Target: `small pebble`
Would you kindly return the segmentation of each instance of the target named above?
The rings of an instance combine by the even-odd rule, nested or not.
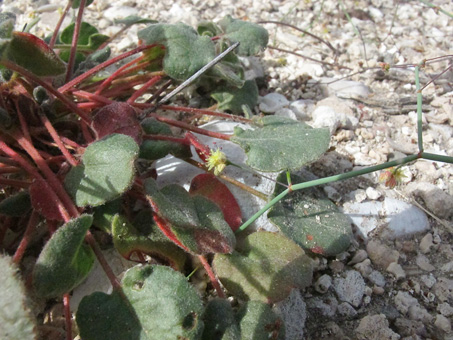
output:
[[[439,312],[446,317],[450,317],[453,316],[453,307],[449,304],[445,302],[440,304],[437,307],[437,311]]]
[[[354,265],[353,267],[361,273],[363,277],[367,278],[372,272],[373,270],[371,266],[371,262],[370,259],[365,259],[365,260],[361,262]]]
[[[367,278],[374,284],[377,286],[382,287],[384,287],[386,283],[385,277],[378,271],[374,270],[373,270]]]
[[[366,285],[363,278],[359,272],[354,270],[349,270],[344,278],[340,277],[334,279],[333,286],[338,297],[342,301],[347,302],[356,307],[360,305],[362,298],[365,293]]]
[[[425,256],[421,254],[419,254],[416,258],[416,263],[419,268],[425,271],[430,272],[436,269],[435,268],[431,263],[430,263],[428,258]]]
[[[347,302],[343,302],[338,305],[338,309],[337,309],[339,314],[345,316],[350,317],[354,317],[357,315],[357,311],[348,303]]]
[[[406,277],[406,274],[404,270],[398,263],[394,262],[392,262],[386,269],[386,271],[394,275],[397,280],[402,279]]]
[[[368,242],[366,249],[369,257],[374,264],[379,267],[383,269],[388,268],[389,265],[394,262],[397,262],[399,257],[399,252],[383,244],[376,240],[372,240]]]
[[[280,109],[289,105],[289,101],[286,98],[286,97],[280,94],[276,93],[270,93],[265,96],[261,98],[260,99],[259,109],[264,112],[267,113],[274,113]]]
[[[438,329],[446,333],[450,333],[451,331],[451,323],[449,319],[443,315],[439,314],[436,317],[434,324]]]
[[[375,285],[373,288],[373,294],[380,295],[384,294],[385,291],[383,287],[377,286]]]
[[[367,251],[363,249],[359,249],[354,255],[352,259],[348,262],[348,265],[353,265],[363,261],[368,257]]]
[[[317,281],[315,282],[314,287],[316,291],[322,294],[326,293],[328,291],[332,284],[332,279],[329,275],[325,274],[320,277],[319,277]]]
[[[384,314],[379,314],[375,315],[368,315],[361,319],[359,325],[355,330],[358,340],[380,340],[384,339],[389,340],[396,340],[400,339],[400,336],[389,328],[389,324]]]
[[[433,245],[433,236],[431,233],[427,233],[421,240],[419,246],[420,251],[422,254],[426,254],[429,253],[430,250]]]
[[[435,277],[431,274],[429,275],[422,275],[420,278],[423,284],[428,288],[432,288],[436,282],[437,281]]]
[[[380,198],[381,197],[381,193],[379,191],[372,187],[368,187],[366,190],[366,194],[368,199],[372,200],[376,200]]]

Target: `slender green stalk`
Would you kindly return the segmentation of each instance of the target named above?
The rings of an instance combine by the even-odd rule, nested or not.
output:
[[[264,207],[251,217],[239,228],[237,232],[244,230],[258,218],[279,201],[285,197],[289,192],[299,190],[305,189],[311,187],[341,180],[343,180],[362,175],[399,165],[406,164],[415,160],[421,157],[419,153],[418,155],[411,155],[401,159],[399,159],[363,169],[356,170],[341,174],[327,177],[306,182],[292,185],[291,188],[286,189],[281,193],[264,206]]]
[[[453,18],[453,13],[451,13],[430,2],[425,0],[419,0],[419,1],[428,6],[452,18]]]
[[[417,126],[418,140],[418,144],[419,152],[423,152],[423,144],[422,123],[422,94],[420,89],[419,72],[419,66],[415,66],[415,77],[417,96]]]
[[[435,154],[423,152],[421,154],[421,158],[424,159],[435,161],[438,161],[453,164],[453,157],[449,156]]]

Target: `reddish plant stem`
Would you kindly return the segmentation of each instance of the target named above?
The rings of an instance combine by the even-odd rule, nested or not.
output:
[[[142,45],[130,51],[124,53],[94,67],[88,71],[73,79],[58,89],[59,93],[64,93],[73,87],[97,73],[101,70],[115,63],[132,55],[155,46],[155,44],[151,45]]]
[[[193,126],[189,124],[174,120],[167,118],[154,113],[151,113],[146,116],[155,118],[157,120],[168,124],[174,126],[190,131],[204,135],[214,138],[221,139],[229,141],[231,137],[232,136],[224,134],[216,132],[210,131],[209,131]]]
[[[184,112],[194,114],[200,114],[204,115],[220,117],[228,119],[235,121],[240,121],[245,123],[249,123],[253,122],[249,119],[242,117],[234,115],[219,112],[206,109],[199,109],[195,108],[183,107],[167,105],[162,105],[158,107],[163,110],[169,110],[173,111]]]
[[[19,264],[24,255],[31,236],[39,222],[39,215],[36,210],[33,210],[30,217],[25,231],[21,241],[14,255],[12,260],[15,264]]]
[[[98,95],[111,84],[114,79],[118,77],[121,73],[122,72],[127,69],[131,66],[139,62],[144,59],[145,56],[141,55],[143,56],[138,57],[131,61],[120,67],[107,78],[105,79],[95,92],[94,94]]]
[[[52,235],[58,229],[58,225],[57,221],[53,220],[46,220],[47,229],[49,230],[50,235]],[[68,220],[64,222],[67,222],[71,219],[68,219]]]
[[[12,159],[7,157],[1,157],[0,155],[0,167],[3,167],[7,165],[12,166],[20,167],[20,164]]]
[[[70,307],[70,298],[69,293],[67,293],[63,295],[63,302],[65,319],[66,329],[66,340],[72,340],[72,321]]]
[[[112,103],[113,101],[103,96],[95,94],[93,94],[89,92],[81,90],[75,90],[77,91],[72,91],[72,94],[80,98],[88,99],[88,100],[96,102],[107,105]]]
[[[130,97],[127,101],[128,104],[132,105],[135,101],[137,99],[142,95],[151,87],[161,80],[162,77],[160,76],[155,76],[149,80],[139,89],[132,95]]]
[[[53,49],[59,32],[64,19],[72,6],[72,0],[70,2],[69,0],[62,14],[59,19],[55,28],[53,34],[49,43],[49,47],[52,49]]]
[[[30,141],[31,141],[31,138],[27,123],[26,122],[25,118],[23,115],[18,103],[18,99],[16,98],[14,99],[14,103],[16,110],[16,112],[19,118],[19,120],[21,127],[23,135]]]
[[[80,0],[78,12],[77,17],[75,23],[72,39],[72,41],[69,58],[67,66],[66,73],[65,82],[68,82],[72,77],[74,69],[77,46],[79,38],[83,15],[86,3],[86,0]]]
[[[5,154],[10,157],[16,162],[26,171],[33,177],[36,179],[42,179],[42,177],[39,173],[36,168],[20,155],[10,148],[1,140],[0,141],[0,150]]]
[[[22,136],[17,133],[13,133],[12,135],[16,140],[21,147],[27,152],[34,161],[38,167],[42,172],[46,178],[49,184],[55,192],[55,194],[59,197],[70,214],[70,215],[74,217],[78,215],[78,211],[75,206],[71,199],[67,193],[64,189],[61,183],[53,172],[49,167],[46,162],[41,156],[30,142]]]
[[[57,98],[69,109],[78,115],[84,121],[89,124],[90,120],[86,113],[79,109],[76,104],[66,97],[63,93],[56,89],[51,85],[27,70],[7,60],[2,60],[1,63],[8,68],[23,75],[26,78],[40,85]]]
[[[0,174],[4,174],[17,173],[22,171],[23,170],[18,167],[12,166],[6,166],[0,165]]]
[[[93,251],[96,257],[107,276],[112,286],[115,291],[122,291],[121,286],[111,267],[110,266],[103,255],[102,252],[93,236],[90,231],[87,231],[87,233],[85,237],[85,241],[89,244]]]
[[[49,133],[55,142],[67,161],[74,167],[78,165],[78,162],[66,148],[57,132],[45,114],[39,114],[41,120]]]
[[[29,182],[23,181],[10,179],[6,179],[2,177],[0,177],[0,186],[7,186],[26,189],[32,184]]]
[[[198,255],[198,258],[202,264],[208,275],[213,286],[217,292],[219,298],[225,298],[225,295],[221,287],[219,282],[216,277],[211,267],[206,259],[203,255]]]

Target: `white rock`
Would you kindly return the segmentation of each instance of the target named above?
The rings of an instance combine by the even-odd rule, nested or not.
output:
[[[287,108],[282,108],[275,112],[275,116],[279,116],[292,119],[296,121],[297,120],[297,116],[291,109]]]
[[[315,128],[329,128],[331,135],[341,126],[342,117],[343,119],[342,114],[337,113],[334,109],[328,106],[319,106],[314,110],[312,114],[313,120],[312,126]]]
[[[376,200],[380,198],[381,197],[381,193],[379,191],[372,187],[368,187],[366,190],[366,194],[368,199],[371,200]]]
[[[327,86],[325,85],[322,86],[323,90],[325,91],[327,96],[335,95],[341,98],[349,99],[350,98],[355,98],[360,97],[365,98],[371,93],[371,89],[362,83],[354,81],[345,80],[341,80],[333,82],[335,80],[332,78],[321,78],[322,83],[324,84],[328,83]]]
[[[418,320],[422,321],[426,323],[430,323],[432,321],[433,317],[429,314],[427,310],[419,305],[420,304],[416,304],[409,307],[407,315],[408,315],[409,319],[414,320]]]
[[[127,6],[112,6],[104,11],[103,14],[104,17],[112,22],[116,19],[122,19],[129,16],[135,15],[139,15],[139,12],[137,8],[135,8]]]
[[[340,315],[352,318],[356,316],[357,315],[357,311],[348,303],[347,302],[343,302],[338,305],[338,312]]]
[[[374,284],[377,286],[382,287],[384,287],[386,283],[385,277],[378,271],[374,270],[373,270],[367,278]]]
[[[449,319],[443,315],[439,314],[436,317],[434,324],[438,329],[446,333],[450,333],[451,331],[451,323]]]
[[[363,277],[367,277],[371,274],[373,270],[371,266],[371,262],[370,259],[365,259],[365,260],[361,262],[354,265],[353,267],[360,272]]]
[[[450,304],[446,303],[442,303],[437,306],[437,311],[438,311],[443,315],[446,317],[450,317],[453,316],[453,308]]]
[[[361,303],[363,295],[365,294],[366,285],[362,276],[358,271],[353,270],[349,270],[346,274],[345,278],[335,278],[333,286],[337,295],[340,300],[346,302],[350,303],[353,307],[359,307]]]
[[[301,292],[299,290],[293,289],[289,296],[284,300],[275,304],[274,311],[281,316],[285,324],[286,339],[303,340],[304,338],[304,329],[305,323],[307,316],[306,308],[306,304],[303,299]]]
[[[433,184],[424,182],[420,182],[412,185],[409,188],[414,196],[421,198],[426,204],[426,208],[433,213],[438,217],[444,219],[449,219],[453,217],[453,197],[437,187]]]
[[[453,272],[453,261],[451,261],[443,265],[442,266],[440,269],[442,272]]]
[[[390,239],[394,239],[403,237],[427,230],[430,228],[428,219],[426,215],[423,211],[411,204],[387,196],[382,202],[378,201],[355,203],[346,202],[343,206],[343,212],[347,214],[358,228],[361,235],[366,239],[369,233],[379,227],[383,228],[382,236]]]
[[[425,271],[431,272],[431,271],[435,270],[435,267],[430,263],[428,258],[424,255],[423,254],[419,254],[416,258],[416,263],[419,268]]]
[[[389,323],[384,314],[378,314],[376,315],[369,315],[362,318],[358,326],[355,331],[358,340],[384,340],[382,339],[391,340],[397,340],[401,337],[389,328]]]
[[[312,111],[314,110],[315,104],[313,100],[308,100],[304,99],[300,100],[292,101],[289,107],[295,113],[299,120],[310,120]]]
[[[445,277],[441,277],[439,278],[438,278],[436,283],[433,288],[433,292],[439,300],[441,302],[449,302],[453,301],[453,280]]]
[[[307,304],[309,309],[313,309],[324,316],[328,317],[332,317],[336,314],[338,306],[338,302],[335,298],[331,297],[325,299],[317,298],[319,297],[315,297],[308,300],[307,299]]]
[[[421,253],[425,254],[429,253],[430,250],[433,245],[433,237],[432,233],[427,233],[421,240],[419,246]]]
[[[398,311],[405,315],[408,313],[410,306],[414,306],[419,304],[417,299],[409,294],[408,292],[399,291],[395,297],[394,298],[395,307],[399,310]]]
[[[274,113],[280,109],[289,105],[289,101],[283,95],[276,93],[270,93],[263,97],[260,97],[259,102],[259,109],[264,112],[267,113]]]
[[[425,286],[430,289],[431,288],[432,288],[437,281],[435,277],[431,274],[427,275],[422,275],[420,278],[420,279]]]
[[[320,276],[316,282],[315,281],[314,287],[316,291],[322,294],[326,293],[328,291],[332,284],[332,280],[331,276],[325,274],[321,276]]]
[[[386,269],[386,271],[394,275],[397,280],[398,280],[402,279],[406,277],[406,274],[403,268],[398,263],[394,262],[393,262],[389,264],[389,265]]]

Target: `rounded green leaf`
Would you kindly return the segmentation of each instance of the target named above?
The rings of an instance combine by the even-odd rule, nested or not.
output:
[[[311,284],[312,276],[312,261],[298,245],[283,235],[269,232],[261,231],[249,235],[239,244],[235,252],[231,254],[216,254],[213,261],[213,266],[218,277],[226,289],[232,294],[242,299],[258,300],[269,303],[280,301],[286,298],[293,288],[303,288]]]
[[[127,190],[132,183],[135,171],[134,162],[137,157],[139,148],[134,139],[128,136],[120,134],[113,134],[93,143],[87,147],[82,158],[82,164],[71,169],[65,179],[65,187],[79,207],[84,207],[89,205],[96,206],[118,197]]]
[[[67,69],[64,63],[44,41],[29,33],[21,32],[12,32],[12,37],[2,53],[2,59],[7,59],[28,70],[38,76],[55,76],[63,73]]]
[[[155,181],[151,177],[145,181],[145,190],[148,199],[152,202],[152,206],[155,213],[163,220],[180,243],[192,252],[196,254],[219,253],[229,253],[233,251],[235,243],[235,237],[233,231],[225,220],[221,210],[217,204],[202,196],[197,195],[193,197],[183,188],[177,185],[170,185],[159,190]]]
[[[329,129],[313,129],[304,123],[298,122],[288,118],[272,116],[265,116],[257,122],[262,125],[252,130],[245,130],[239,127],[235,128],[234,133],[230,140],[243,148],[248,157],[246,163],[251,167],[257,170],[267,172],[275,172],[284,170],[299,169],[303,166],[318,159],[329,147],[330,137]]]
[[[236,317],[239,323],[241,330],[241,340],[251,340],[266,339],[285,340],[285,327],[282,319],[272,311],[269,305],[259,301],[249,301],[242,306],[238,311]]]
[[[164,71],[172,78],[178,80],[185,80],[191,76],[208,63],[215,57],[215,48],[214,44],[208,36],[199,36],[193,28],[182,23],[175,24],[154,24],[138,32],[138,38],[148,44],[160,44],[165,46]]]
[[[24,190],[19,192],[4,199],[0,203],[0,213],[9,216],[14,216],[18,217],[22,216],[28,212],[31,208],[31,202],[30,195],[28,191]]]
[[[117,215],[113,218],[112,229],[113,243],[120,254],[127,259],[131,259],[132,253],[139,252],[149,255],[161,263],[168,265],[177,270],[182,270],[185,262],[186,256],[184,252],[167,238],[153,222],[152,215],[149,211],[144,210],[136,217],[135,224],[139,224],[141,230],[139,231],[135,226],[128,222],[124,216]]]
[[[236,320],[234,313],[229,301],[217,298],[210,301],[206,307],[203,314],[202,319],[204,321],[205,327],[203,333],[202,340],[241,340],[241,332]]]
[[[124,296],[115,292],[111,295],[96,293],[86,297],[81,301],[77,313],[76,318],[81,337],[85,340],[174,340],[178,339],[191,340],[200,339],[203,328],[203,322],[201,321],[202,303],[194,287],[190,285],[184,276],[168,267],[154,265],[137,266],[127,271],[122,281]]]
[[[256,24],[235,19],[228,15],[218,23],[225,33],[224,37],[228,39],[233,43],[240,42],[237,52],[238,55],[250,56],[258,53],[264,49],[268,45],[269,36],[267,30]]]
[[[218,109],[222,111],[227,110],[231,111],[233,113],[238,114],[243,112],[242,106],[246,105],[250,108],[255,107],[258,101],[258,88],[256,84],[255,80],[247,80],[241,88],[233,87],[226,87],[220,88],[215,91],[211,93],[211,97],[218,102]]]
[[[112,233],[112,223],[115,215],[120,213],[122,200],[119,198],[112,201],[107,202],[100,206],[93,208],[93,225],[98,228],[110,234]]]
[[[103,43],[109,39],[109,37],[105,35],[99,34],[98,29],[94,26],[86,22],[82,22],[79,35],[78,42],[77,41],[78,46],[82,46],[86,49],[89,49],[90,51],[94,51]],[[75,23],[71,23],[61,32],[60,39],[62,43],[70,45],[72,42],[75,25]]]
[[[300,245],[303,249],[319,254],[327,256],[333,256],[344,251],[349,247],[352,235],[351,222],[347,216],[339,211],[336,205],[329,200],[322,191],[316,188],[309,188],[304,190],[294,191],[286,196],[272,207],[267,215],[270,221],[276,225],[285,235]],[[293,184],[304,182],[304,179],[299,176],[291,175],[291,179]],[[274,197],[281,193],[285,188],[281,185],[277,185],[273,194]],[[278,182],[287,183],[286,173],[281,173],[277,179]]]
[[[9,340],[19,339],[22,340],[32,340],[36,339],[35,328],[35,321],[32,316],[31,312],[26,304],[27,300],[25,293],[25,288],[18,275],[18,269],[13,263],[11,258],[0,254],[0,285],[1,299],[0,320],[0,339]]]
[[[83,243],[87,231],[92,223],[92,215],[83,215],[66,223],[55,232],[45,246],[40,255],[36,263],[33,273],[33,285],[38,295],[48,298],[58,297],[70,291],[84,280],[92,268],[94,261],[94,254],[91,249]]]

